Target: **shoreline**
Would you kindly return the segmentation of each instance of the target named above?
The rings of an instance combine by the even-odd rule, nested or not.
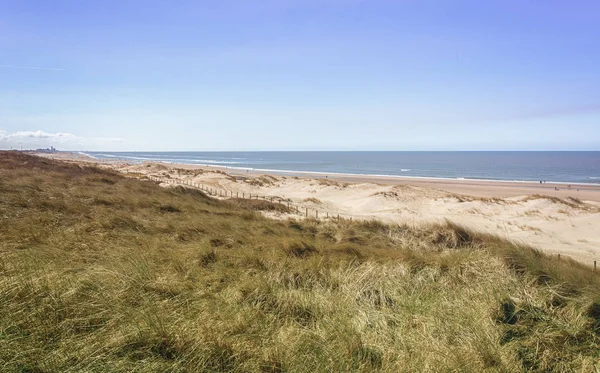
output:
[[[415,179],[429,180],[456,181],[488,182],[493,183],[498,182],[500,183],[535,184],[539,183],[539,180],[515,180],[457,177],[418,176],[414,175],[354,173],[317,171],[261,168],[228,166],[229,162],[223,162],[223,164],[195,163],[183,163],[161,160],[142,158],[129,159],[109,156],[111,158],[99,158],[84,152],[77,152],[78,155],[88,157],[100,162],[122,162],[134,164],[139,164],[147,162],[175,165],[196,166],[201,167],[220,168],[235,171],[247,171],[260,172],[268,174],[277,174],[297,176],[299,175],[322,176],[357,177],[382,178]],[[598,186],[600,189],[600,180],[598,181],[582,182],[560,181],[545,181],[544,184],[568,185],[587,186]]]
[[[390,174],[370,174],[348,173],[335,172],[313,171],[290,170],[267,169],[226,166],[206,164],[186,163],[181,163],[165,161],[159,161],[148,160],[139,163],[151,162],[154,163],[161,163],[180,166],[184,165],[215,168],[225,169],[235,171],[248,171],[259,172],[267,174],[277,174],[281,176],[289,175],[294,176],[302,175],[315,176],[322,176],[368,178],[374,178],[405,179],[409,180],[414,179],[428,181],[461,181],[478,182],[501,183],[530,184],[538,184],[538,182],[529,180],[511,180],[495,179],[473,178],[457,178],[443,177],[421,176],[396,175]],[[542,183],[541,185],[549,184],[564,185],[591,186],[596,186],[600,188],[600,182],[588,182],[590,183],[580,182],[551,181]],[[125,162],[127,160],[120,160]]]
[[[475,197],[506,198],[540,194],[551,197],[566,198],[570,197],[588,201],[600,203],[600,184],[569,184],[577,186],[569,189],[565,184],[551,182],[540,184],[536,182],[468,179],[453,179],[422,177],[365,175],[355,174],[337,174],[314,172],[296,172],[283,175],[276,172],[266,172],[256,169],[244,170],[221,166],[203,165],[148,161],[148,163],[161,164],[176,168],[189,169],[218,170],[237,176],[249,175],[254,176],[264,175],[293,177],[297,176],[312,179],[319,179],[351,183],[368,183],[382,185],[405,185],[436,189],[452,193]]]
[[[466,196],[489,198],[507,198],[523,196],[538,195],[561,198],[574,198],[585,201],[600,203],[600,184],[590,183],[574,183],[552,182],[541,183],[530,181],[517,181],[470,179],[459,179],[394,175],[374,175],[297,171],[288,171],[239,168],[235,167],[199,164],[178,163],[166,161],[157,161],[149,160],[134,162],[118,158],[110,159],[97,158],[83,152],[64,152],[66,153],[43,154],[39,155],[60,159],[79,161],[85,160],[89,162],[108,164],[127,164],[132,166],[146,164],[159,164],[173,168],[190,169],[218,170],[237,176],[253,176],[268,175],[282,177],[302,177],[312,179],[321,179],[349,183],[369,183],[381,185],[406,185],[434,189]],[[567,185],[573,186],[569,189]]]

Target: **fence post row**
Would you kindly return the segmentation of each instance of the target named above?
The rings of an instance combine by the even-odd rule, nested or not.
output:
[[[178,181],[171,179],[166,179],[150,176],[149,179],[157,182],[161,182],[169,184],[175,184],[180,183],[194,187],[204,191],[211,195],[222,197],[227,197],[230,195],[232,199],[235,192],[205,186],[204,184],[196,184],[189,180]],[[254,199],[262,199],[266,201],[270,201],[272,204],[277,198],[279,203],[284,203],[284,199],[272,196],[271,197],[254,194]],[[299,206],[291,204],[292,203],[287,199],[287,207],[289,211],[291,209],[300,215],[300,210]],[[319,220],[319,211],[315,209],[315,218]],[[329,212],[325,210],[325,218],[329,220]],[[594,261],[594,273],[597,269],[597,261]],[[305,216],[308,217],[308,206],[305,209]],[[341,221],[340,213],[337,213],[337,220]],[[239,191],[235,191],[236,198],[239,198]],[[248,193],[248,199],[252,199],[252,193]],[[242,199],[246,198],[245,192],[242,192]],[[353,217],[348,217],[349,221],[353,222]],[[558,258],[560,259],[562,255],[558,254]],[[332,214],[332,218],[336,218],[336,216]]]

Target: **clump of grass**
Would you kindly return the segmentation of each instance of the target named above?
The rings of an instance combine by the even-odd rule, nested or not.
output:
[[[431,234],[430,241],[433,244],[442,246],[446,248],[459,248],[471,245],[473,245],[475,241],[474,235],[466,229],[448,222],[446,226],[437,229],[433,229]]]
[[[575,197],[570,197],[562,198],[551,196],[535,194],[525,197],[522,201],[524,202],[543,199],[548,200],[556,204],[561,204],[570,207],[574,209],[583,210],[591,212],[596,212],[600,211],[597,207],[585,203],[579,199]]]
[[[247,209],[255,211],[264,211],[286,213],[292,213],[293,211],[285,205],[281,203],[276,202],[272,202],[265,200],[255,199],[251,199],[234,198],[224,201],[233,208],[240,208]]]
[[[286,250],[288,255],[299,258],[305,258],[313,255],[318,253],[318,250],[314,246],[309,244],[305,242],[294,242],[289,244]]]
[[[333,180],[325,178],[319,178],[317,179],[316,179],[319,185],[326,186],[332,186],[340,188],[344,188],[348,186],[348,184],[347,183],[343,183]]]
[[[382,195],[383,197],[390,198],[396,198],[399,196],[397,192],[393,191],[385,191],[383,192],[378,192],[374,194],[377,195]]]
[[[276,180],[277,182],[277,179],[269,175],[264,175],[254,178],[247,178],[243,181],[253,186],[261,186],[259,187],[273,185]]]
[[[449,223],[426,226],[389,225],[378,222],[269,220],[232,200],[217,201],[194,189],[164,187],[98,169],[46,160],[15,152],[0,152],[0,370],[7,372],[40,371],[140,372],[175,371],[279,372],[378,371],[590,371],[599,370],[600,330],[600,279],[588,267],[568,259],[553,258],[531,248]],[[160,211],[166,205],[180,211]]]
[[[200,262],[201,266],[206,267],[211,265],[217,262],[218,258],[216,252],[213,250],[208,252],[201,255],[200,258]]]
[[[470,196],[458,194],[451,194],[450,196],[456,199],[457,201],[462,203],[467,202],[471,202],[478,201],[491,204],[509,204],[512,202],[496,197],[482,197]]]
[[[164,206],[159,206],[159,210],[162,212],[171,212],[169,213],[181,212],[181,209],[172,205],[162,205]]]

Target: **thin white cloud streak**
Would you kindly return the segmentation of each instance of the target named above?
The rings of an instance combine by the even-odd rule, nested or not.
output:
[[[7,148],[19,145],[32,148],[53,146],[68,149],[83,149],[89,147],[111,147],[117,144],[122,144],[126,140],[119,138],[89,137],[83,137],[68,133],[56,132],[58,133],[51,133],[40,130],[34,131],[21,131],[10,133],[0,130],[0,148],[5,147]]]
[[[7,133],[0,132],[0,140],[11,141],[18,140],[16,141],[21,141],[29,139],[56,139],[54,140],[63,139],[75,139],[78,137],[69,133],[49,133],[39,130],[37,131],[20,131],[13,133],[5,134]]]
[[[10,65],[6,65],[0,64],[0,67],[5,68],[25,69],[36,70],[40,70],[59,71],[67,71],[66,69],[58,68],[44,67],[24,66]]]

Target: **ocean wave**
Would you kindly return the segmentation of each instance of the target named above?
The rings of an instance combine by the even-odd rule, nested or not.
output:
[[[153,161],[160,161],[163,159],[158,158],[138,157],[125,155],[121,155],[101,154],[95,154],[102,157],[115,158],[115,159],[134,160],[140,160],[144,161],[148,160]]]
[[[120,159],[129,160],[152,161],[159,162],[180,163],[207,164],[239,164],[243,162],[241,162],[206,159],[179,158],[148,157],[144,157],[127,155],[116,155],[110,154],[98,153],[97,156],[103,157]]]
[[[90,154],[83,152],[78,152],[76,153],[87,157],[89,157],[94,159],[98,159],[98,158]]]
[[[103,157],[115,158],[119,158],[121,157],[113,155],[105,154],[97,154],[95,155]]]
[[[190,162],[198,163],[219,164],[239,164],[243,162],[227,161],[212,160],[196,159],[169,159],[169,161],[173,161]]]

